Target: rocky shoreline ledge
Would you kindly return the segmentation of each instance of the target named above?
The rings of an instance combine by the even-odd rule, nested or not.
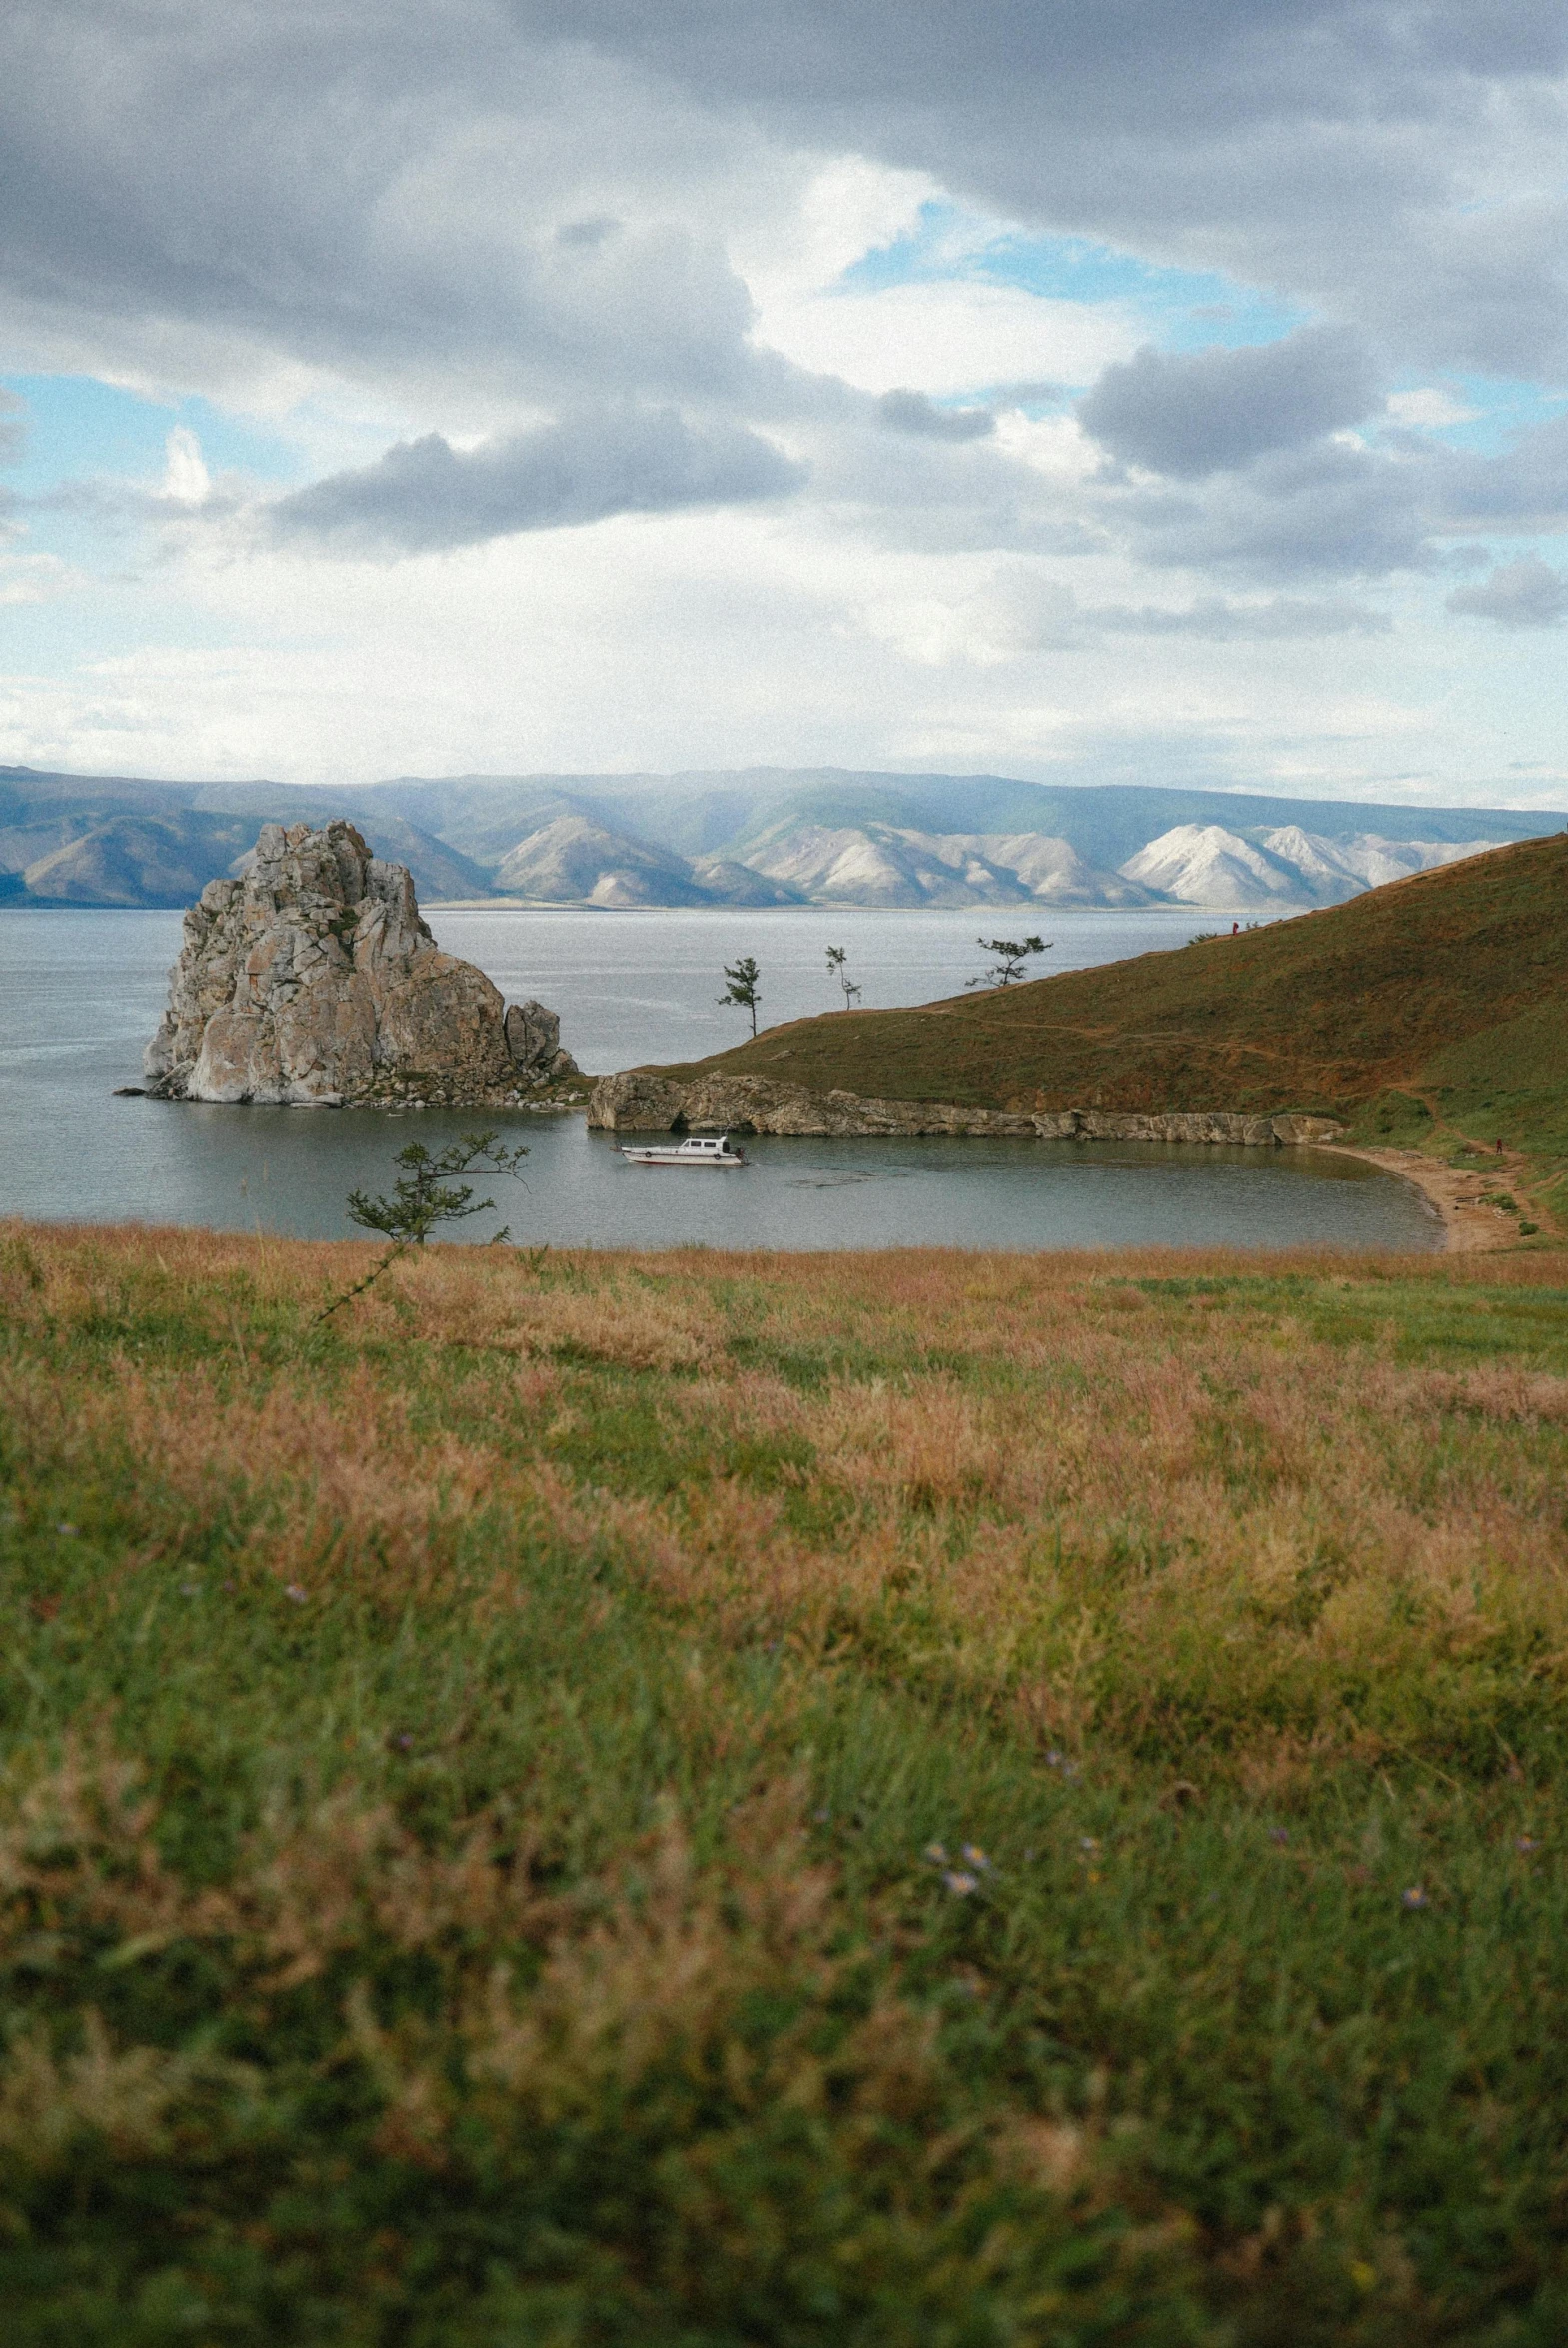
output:
[[[633,1070],[599,1080],[589,1098],[588,1126],[612,1132],[710,1130],[797,1136],[988,1136],[1193,1143],[1267,1148],[1334,1141],[1346,1131],[1336,1120],[1295,1113],[1259,1117],[1220,1111],[1130,1113],[1090,1109],[1024,1112],[869,1098],[838,1089],[823,1094],[762,1078],[717,1074],[679,1081],[654,1070]]]

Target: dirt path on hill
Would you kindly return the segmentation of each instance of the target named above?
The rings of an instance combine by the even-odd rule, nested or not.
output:
[[[1489,1154],[1472,1168],[1454,1168],[1414,1151],[1330,1144],[1317,1146],[1361,1159],[1403,1177],[1423,1192],[1442,1218],[1445,1251],[1468,1252],[1496,1250],[1517,1240],[1520,1215],[1480,1201],[1500,1189],[1520,1198],[1516,1185],[1524,1163],[1517,1153]],[[1528,1200],[1521,1200],[1521,1211],[1528,1213]]]

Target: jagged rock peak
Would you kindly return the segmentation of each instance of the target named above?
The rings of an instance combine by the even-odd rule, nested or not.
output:
[[[357,1101],[416,1099],[452,1105],[501,1105],[576,1065],[559,1050],[559,1020],[536,1004],[524,1007],[515,1054],[502,996],[478,968],[441,950],[421,917],[408,868],[374,858],[353,824],[335,820],[324,827],[265,825],[242,878],[211,881],[185,916],[183,950],[171,973],[169,1006],[143,1061],[153,1091],[166,1097],[205,1101],[336,1105]],[[544,1022],[553,1025],[550,1055],[541,1055]]]

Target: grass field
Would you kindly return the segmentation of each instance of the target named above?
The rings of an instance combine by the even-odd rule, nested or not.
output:
[[[1568,1161],[1568,834],[1523,842],[1370,892],[1339,907],[1172,950],[909,1009],[834,1013],[773,1029],[698,1066],[875,1097],[1019,1109],[1305,1111],[1345,1117],[1365,1139],[1444,1148],[1470,1135],[1529,1151],[1540,1179],[1555,1180]]]
[[[9,1226],[0,1232],[0,1568],[5,1614],[0,1842],[0,2299],[8,2348],[348,2342],[354,2348],[742,2348],[1480,2343],[1541,2348],[1568,2335],[1568,1257],[1419,1258],[547,1256],[432,1248],[319,1328],[312,1315],[373,1259],[367,1248]]]

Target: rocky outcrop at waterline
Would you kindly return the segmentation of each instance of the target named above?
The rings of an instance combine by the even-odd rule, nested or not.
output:
[[[143,1061],[151,1093],[169,1099],[331,1106],[369,1102],[488,1107],[523,1105],[551,1080],[576,1074],[576,1063],[560,1048],[559,1017],[535,1002],[507,1008],[499,991],[477,967],[442,951],[420,915],[408,868],[375,858],[353,825],[337,820],[314,832],[306,825],[264,827],[243,878],[211,881],[185,916],[183,950],[171,973],[168,1009]]]
[[[588,1124],[609,1131],[707,1130],[818,1137],[956,1135],[1222,1144],[1269,1148],[1336,1139],[1345,1129],[1333,1119],[1296,1114],[1253,1116],[1219,1111],[1135,1113],[1079,1109],[1031,1112],[869,1098],[838,1089],[822,1094],[757,1077],[715,1074],[684,1080],[636,1070],[601,1079],[590,1096]]]

